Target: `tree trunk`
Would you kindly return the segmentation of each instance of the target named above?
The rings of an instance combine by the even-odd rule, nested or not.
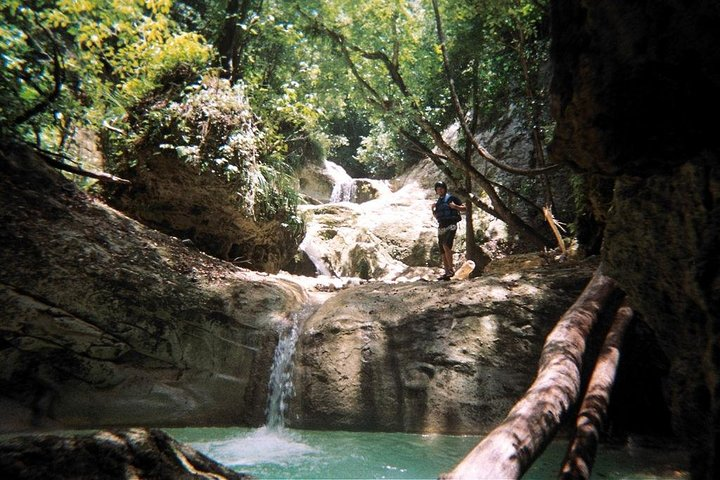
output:
[[[575,435],[571,443],[560,474],[560,479],[588,479],[593,465],[600,434],[606,415],[620,357],[620,349],[626,329],[633,317],[633,310],[624,302],[616,313],[611,327],[608,333],[597,361],[577,418]]]
[[[530,243],[539,248],[548,247],[553,247],[553,243],[542,235],[509,208],[503,201],[489,180],[472,165],[467,163],[464,158],[447,143],[440,132],[435,129],[432,124],[423,117],[418,115],[415,119],[416,123],[432,138],[435,144],[449,160],[459,168],[467,169],[473,178],[488,196],[493,208],[497,213],[498,217],[526,239]]]
[[[227,4],[225,19],[217,44],[222,70],[222,77],[228,79],[234,84],[241,76],[241,65],[244,48],[247,40],[245,32],[239,25],[246,23],[252,4],[252,0],[229,0]]]
[[[525,472],[551,439],[560,424],[562,417],[576,400],[579,394],[581,380],[580,375],[587,338],[597,320],[600,311],[616,288],[615,282],[598,269],[580,296],[561,318],[547,337],[540,360],[537,377],[526,393],[514,406],[504,421],[487,436],[449,473],[440,477],[446,479],[479,479],[518,478]]]

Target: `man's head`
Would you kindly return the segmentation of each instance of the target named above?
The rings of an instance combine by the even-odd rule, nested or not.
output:
[[[436,194],[440,195],[444,195],[447,191],[447,186],[444,182],[440,181],[437,181],[434,186]]]

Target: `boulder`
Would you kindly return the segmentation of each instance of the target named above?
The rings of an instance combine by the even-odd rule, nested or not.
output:
[[[102,184],[102,193],[109,204],[135,219],[155,229],[191,242],[204,252],[258,271],[277,272],[291,259],[305,232],[296,215],[296,191],[277,179],[280,174],[261,157],[261,131],[241,84],[231,85],[228,80],[209,75],[200,76],[190,65],[181,63],[158,78],[158,87],[128,107],[126,116],[127,134],[121,135],[105,130],[101,136],[106,170],[131,181],[130,185]]]
[[[325,167],[311,163],[298,170],[296,177],[298,190],[302,193],[309,204],[317,204],[328,203],[332,195],[334,185],[334,181],[327,172]]]
[[[533,267],[460,282],[420,282],[401,284],[370,283],[339,292],[306,321],[296,351],[295,383],[297,395],[290,407],[290,425],[302,428],[395,431],[458,434],[479,434],[487,431],[503,418],[533,380],[545,336],[587,283],[595,267],[592,260],[548,267],[540,256]]]
[[[253,478],[223,466],[190,447],[177,442],[162,431],[135,428],[127,430],[113,430],[101,431],[91,435],[62,436],[50,435],[22,436],[0,441],[0,478],[26,480],[94,479],[98,480],[127,478],[155,480],[190,480],[195,479],[236,480]]]
[[[403,274],[409,267],[435,265],[439,259],[436,242],[436,225],[430,209],[431,200],[415,181],[394,192],[387,192],[375,199],[359,204],[347,202],[301,207],[308,230],[301,246],[318,267],[319,273],[327,275],[354,276],[369,279],[393,280]]]
[[[719,477],[718,456],[720,445],[720,397],[718,388],[720,375],[719,332],[720,278],[720,153],[714,119],[720,105],[720,52],[717,48],[720,13],[714,0],[702,0],[688,4],[661,0],[653,2],[553,2],[553,114],[557,122],[551,153],[555,160],[570,163],[592,177],[609,178],[614,186],[597,221],[607,225],[601,252],[607,271],[625,291],[633,308],[645,318],[670,361],[670,373],[666,383],[675,431],[682,436],[693,453],[691,473],[694,479]]]
[[[276,272],[289,262],[302,236],[289,226],[286,218],[257,220],[238,204],[238,187],[232,185],[217,175],[208,171],[200,171],[197,166],[181,161],[175,154],[164,152],[135,152],[140,159],[138,165],[122,172],[122,176],[132,182],[132,186],[109,189],[108,200],[109,204],[150,227],[170,235],[189,240],[201,250],[211,255],[258,271]]]

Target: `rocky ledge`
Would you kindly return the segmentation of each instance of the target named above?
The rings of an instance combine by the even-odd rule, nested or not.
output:
[[[254,478],[247,475],[236,472],[215,462],[192,448],[177,442],[161,430],[134,429],[101,431],[91,435],[64,436],[48,435],[18,437],[0,442],[0,478],[24,480],[85,479],[106,480],[125,478],[164,480],[190,480],[195,479],[236,480]]]
[[[493,274],[467,281],[455,282],[370,283],[339,292],[306,321],[296,352],[296,397],[289,416],[292,425],[305,428],[457,433],[484,433],[501,420],[533,380],[545,336],[587,283],[596,266],[594,260],[548,265],[536,254],[506,262],[504,268],[494,264]]]
[[[289,313],[306,301],[304,290],[293,283],[233,266],[185,246],[181,241],[148,228],[81,192],[69,181],[30,152],[8,147],[0,153],[0,305],[0,409],[0,431],[15,431],[39,427],[92,428],[139,425],[152,426],[257,425],[263,422],[268,377],[257,372],[269,372],[278,335]]]

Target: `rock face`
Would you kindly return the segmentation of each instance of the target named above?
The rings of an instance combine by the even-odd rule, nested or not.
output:
[[[478,278],[470,281],[397,284],[371,283],[338,293],[306,321],[297,349],[295,382],[297,394],[289,414],[292,426],[304,428],[458,433],[484,433],[502,419],[533,380],[544,338],[560,316],[574,301],[595,269],[591,262],[549,270],[543,267],[497,276]]]
[[[272,219],[260,222],[255,220],[238,206],[237,193],[229,184],[210,172],[199,172],[197,168],[180,161],[176,156],[167,153],[138,155],[141,159],[139,165],[123,173],[124,177],[132,181],[132,186],[114,189],[109,199],[110,204],[151,227],[167,234],[190,240],[201,250],[221,259],[234,261],[240,265],[260,271],[276,272],[287,263],[294,253],[301,238],[293,229],[289,228],[285,218]]]
[[[308,229],[300,247],[314,264],[316,272],[329,276],[359,277],[365,279],[395,280],[399,278],[430,277],[436,274],[430,267],[440,266],[440,256],[437,244],[437,224],[429,208],[436,199],[432,187],[437,179],[437,168],[428,160],[419,163],[393,181],[386,182],[363,179],[350,179],[355,187],[352,200],[300,207]],[[507,238],[507,228],[499,227],[476,209],[474,216],[475,227],[492,246]],[[464,260],[466,226],[464,220],[459,225],[455,243],[455,262],[459,266]],[[313,274],[298,268],[295,273]]]
[[[720,349],[720,267],[720,155],[714,118],[720,105],[720,61],[717,2],[707,0],[685,4],[668,1],[644,2],[553,2],[554,115],[558,122],[552,152],[554,158],[614,180],[614,194],[608,214],[602,254],[608,272],[626,291],[633,307],[645,317],[670,360],[669,399],[676,431],[684,436],[693,452],[692,474],[696,478],[717,478],[720,473],[717,457],[720,446]]]
[[[98,480],[128,478],[162,480],[190,480],[195,479],[238,480],[252,477],[231,470],[215,462],[192,448],[175,441],[162,431],[136,428],[124,431],[102,431],[92,435],[63,437],[49,435],[18,437],[0,442],[0,476],[7,479],[28,480],[94,479]]]
[[[437,263],[439,256],[436,245],[436,226],[430,210],[431,201],[415,182],[393,193],[359,204],[345,202],[307,207],[303,207],[308,232],[301,246],[318,267],[320,273],[327,275],[353,276],[368,279],[393,279],[399,277],[410,266],[425,266]]]
[[[296,178],[298,183],[297,188],[304,196],[307,202],[311,204],[317,204],[326,203],[330,201],[332,194],[334,185],[334,181],[328,174],[325,168],[321,166],[313,164],[309,164],[297,172]]]
[[[210,425],[262,424],[268,376],[279,327],[286,321],[287,312],[298,309],[306,294],[294,284],[245,271],[188,248],[178,240],[153,231],[77,191],[72,184],[33,155],[5,147],[0,158],[0,301],[3,306],[0,315],[0,432],[47,426],[64,427]]]

